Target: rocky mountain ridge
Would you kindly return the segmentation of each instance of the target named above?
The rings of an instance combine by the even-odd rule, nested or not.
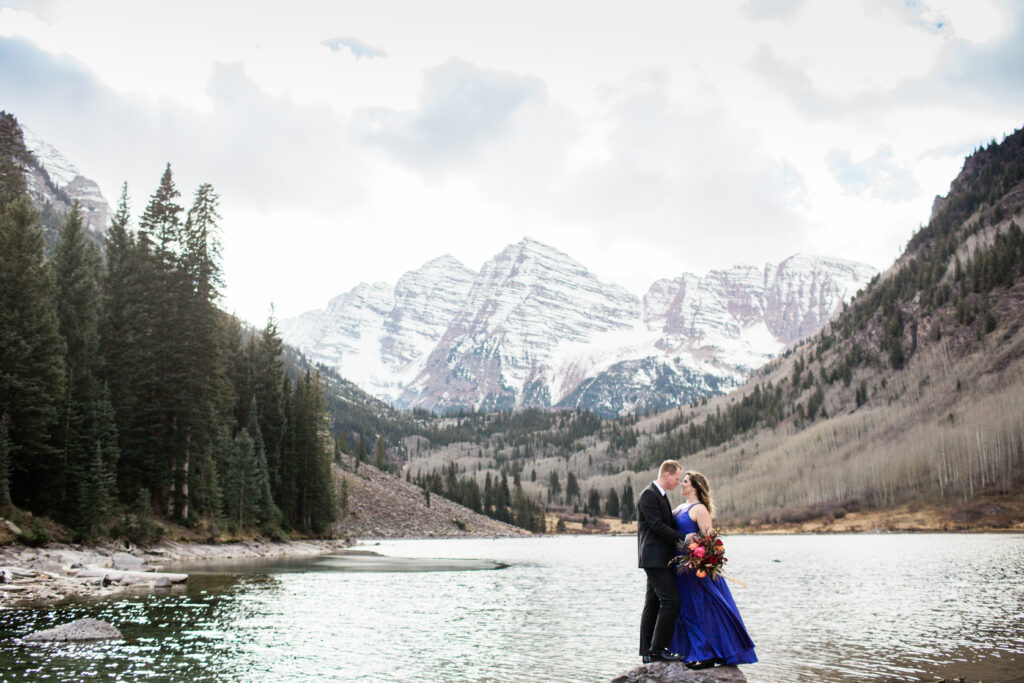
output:
[[[655,281],[641,299],[615,283],[604,283],[568,255],[529,237],[502,250],[476,273],[448,254],[402,276],[396,285],[366,282],[331,300],[326,307],[280,323],[283,338],[317,362],[328,365],[373,394],[401,408],[497,410],[530,407],[586,408],[606,416],[675,406],[740,385],[748,372],[780,353],[786,346],[817,331],[876,273],[872,267],[839,259],[796,255],[776,265],[735,267],[698,276],[690,274]]]
[[[112,212],[111,208],[96,182],[86,177],[57,149],[38,136],[24,124],[20,124],[26,148],[31,152],[36,162],[25,169],[25,177],[28,190],[34,203],[41,208],[49,204],[55,212],[64,215],[70,210],[72,202],[78,201],[81,208],[84,226],[99,234],[105,234]]]

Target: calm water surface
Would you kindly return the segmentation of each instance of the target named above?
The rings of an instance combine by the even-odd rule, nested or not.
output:
[[[389,541],[363,548],[401,559],[394,566],[369,556],[332,556],[296,561],[207,566],[181,592],[133,596],[45,609],[0,610],[0,668],[5,680],[311,680],[473,682],[494,681],[606,681],[640,663],[635,653],[644,586],[644,573],[635,567],[635,539],[624,537],[549,537],[528,539]],[[742,668],[750,681],[920,681],[959,676],[996,683],[1024,674],[1024,535],[854,535],[846,536],[734,536],[726,539],[731,571],[750,586],[732,589],[762,661]],[[110,621],[128,638],[125,642],[84,645],[27,645],[18,636],[86,616]],[[492,561],[497,564],[418,562],[440,558]]]

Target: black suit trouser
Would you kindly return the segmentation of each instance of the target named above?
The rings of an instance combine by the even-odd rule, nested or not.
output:
[[[647,583],[645,601],[641,619],[640,652],[641,657],[650,651],[669,647],[677,615],[681,604],[672,569],[666,568],[645,568]]]

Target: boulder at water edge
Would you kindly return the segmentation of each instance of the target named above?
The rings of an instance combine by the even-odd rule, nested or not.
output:
[[[682,662],[666,662],[661,661],[643,665],[613,679],[611,683],[745,683],[746,679],[743,673],[735,666],[725,666],[699,670],[689,670]]]
[[[121,633],[112,625],[103,621],[87,618],[74,621],[54,628],[36,632],[25,637],[24,640],[30,642],[60,642],[117,639],[123,639]]]

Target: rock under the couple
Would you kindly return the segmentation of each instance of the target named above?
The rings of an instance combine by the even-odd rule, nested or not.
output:
[[[724,666],[707,669],[695,670],[688,669],[683,662],[666,662],[660,661],[642,665],[628,672],[613,679],[611,683],[745,683],[746,679],[743,673],[735,666]]]
[[[26,636],[24,640],[30,642],[60,642],[123,639],[123,637],[117,628],[106,622],[99,620],[87,618],[78,620],[50,629],[39,631]]]

